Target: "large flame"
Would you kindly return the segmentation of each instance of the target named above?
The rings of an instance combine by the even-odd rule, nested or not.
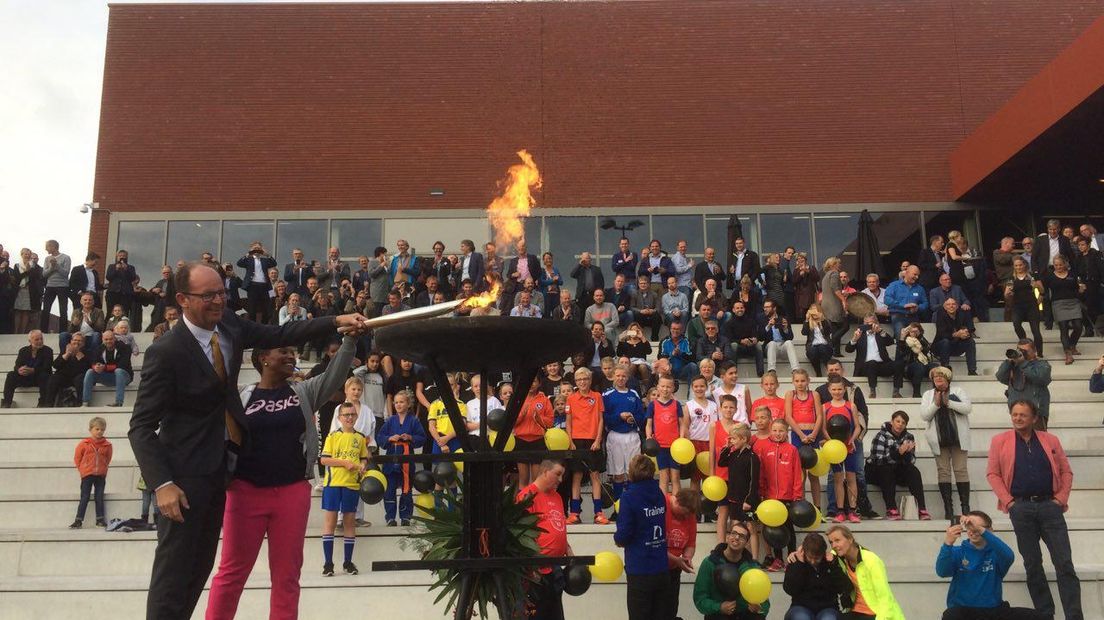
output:
[[[472,309],[484,308],[489,306],[496,302],[502,287],[501,280],[488,278],[491,285],[490,289],[481,294],[467,298],[461,306]]]
[[[506,178],[499,182],[499,186],[504,188],[502,195],[496,198],[487,208],[488,217],[495,234],[495,242],[498,247],[504,249],[511,248],[516,241],[524,238],[523,218],[528,217],[535,202],[530,190],[541,188],[542,182],[540,173],[530,154],[523,149],[517,152],[523,163],[510,166]]]

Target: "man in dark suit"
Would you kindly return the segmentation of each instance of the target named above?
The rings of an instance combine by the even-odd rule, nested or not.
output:
[[[715,252],[714,248],[708,247],[704,251],[704,260],[695,266],[694,277],[694,283],[699,291],[705,291],[705,281],[709,279],[714,279],[718,286],[718,292],[725,285],[724,266],[715,260]]]
[[[871,398],[876,398],[876,390],[878,377],[893,377],[893,359],[888,352],[887,347],[893,345],[895,341],[892,335],[884,329],[879,322],[876,314],[869,314],[864,318],[863,325],[856,329],[846,347],[846,352],[855,352],[855,362],[854,377],[863,376],[867,378]]]
[[[570,277],[576,279],[577,285],[575,298],[580,307],[588,307],[592,302],[594,290],[604,289],[604,277],[600,268],[592,264],[592,258],[590,252],[583,252],[580,256],[580,260],[570,273]]]
[[[75,308],[79,305],[79,299],[84,292],[90,292],[94,295],[95,305],[98,309],[102,305],[101,292],[103,288],[98,271],[96,269],[100,256],[94,252],[89,252],[86,256],[84,263],[73,267],[69,276],[69,294]]]
[[[145,482],[155,491],[162,517],[158,523],[158,540],[147,603],[147,618],[189,619],[213,565],[222,522],[228,469],[232,467],[234,448],[248,444],[242,404],[236,388],[244,348],[292,346],[323,337],[337,328],[359,336],[364,318],[356,314],[294,322],[278,327],[243,320],[225,308],[226,292],[217,271],[192,262],[176,272],[176,300],[183,313],[183,320],[146,350],[142,377],[128,435]]]
[[[1035,239],[1031,253],[1031,266],[1035,278],[1041,280],[1048,272],[1053,270],[1053,261],[1056,255],[1063,255],[1073,266],[1074,252],[1069,240],[1061,234],[1061,223],[1054,218],[1046,222],[1046,233],[1040,235]],[[1042,299],[1043,303],[1043,320],[1048,330],[1053,328],[1053,316],[1049,296],[1044,295]]]
[[[637,269],[637,276],[646,275],[649,279],[649,288],[658,295],[663,295],[668,277],[676,276],[676,269],[674,264],[667,254],[663,252],[661,244],[658,240],[653,239],[646,251],[642,250]]]
[[[297,247],[292,250],[292,262],[285,265],[283,276],[284,281],[287,283],[287,294],[298,293],[301,297],[306,295],[307,291],[306,282],[313,274],[313,270],[309,262],[305,260],[303,251]]]
[[[737,237],[734,241],[727,280],[728,289],[738,289],[740,281],[746,274],[754,283],[759,276],[761,269],[759,256],[753,251],[746,248],[745,240],[741,237]]]
[[[4,408],[10,408],[13,402],[14,392],[17,387],[38,387],[39,391],[38,407],[43,407],[46,389],[52,370],[53,353],[50,347],[44,345],[43,331],[35,329],[28,333],[28,345],[23,347],[18,351],[13,370],[7,373],[3,391],[3,399],[0,405]]]
[[[929,240],[929,247],[921,250],[917,263],[920,273],[919,283],[929,292],[938,285],[939,277],[944,272],[943,267],[945,240],[943,236],[937,234],[931,236]]]
[[[475,251],[475,246],[473,240],[465,239],[460,242],[461,254],[457,261],[456,268],[453,272],[453,288],[458,291],[462,289],[463,280],[471,280],[474,292],[479,293],[486,289],[484,261],[483,255]]]
[[[125,316],[130,316],[135,294],[134,287],[138,277],[134,267],[128,264],[128,252],[120,249],[117,253],[115,263],[108,266],[105,273],[106,287],[106,295],[107,313],[116,305],[121,305]]]

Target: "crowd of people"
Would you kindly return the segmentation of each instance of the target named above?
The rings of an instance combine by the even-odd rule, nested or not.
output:
[[[1072,240],[1050,221],[1047,232],[1017,253],[1005,239],[989,267],[959,232],[938,236],[885,287],[876,273],[857,291],[835,256],[818,268],[793,248],[761,258],[738,237],[722,265],[712,247],[694,261],[681,241],[669,255],[655,239],[638,254],[624,238],[612,264],[612,287],[586,252],[569,271],[573,293],[549,253],[537,258],[519,241],[510,259],[464,239],[453,256],[437,241],[432,256],[418,257],[405,241],[358,258],[355,272],[334,247],[324,261],[308,261],[297,248],[284,268],[257,242],[234,262],[221,263],[206,252],[198,262],[164,266],[154,287],[144,289],[122,250],[100,281],[95,253],[75,268],[51,241],[43,267],[28,249],[13,267],[0,263],[0,307],[29,338],[6,382],[3,406],[11,406],[16,387],[38,387],[40,406],[89,403],[95,384],[115,386],[115,405],[122,405],[146,305],[156,342],[146,353],[131,433],[145,484],[143,518],[155,496],[160,527],[176,531],[159,548],[151,591],[166,595],[162,606],[195,604],[191,583],[170,575],[170,559],[190,545],[210,545],[211,527],[223,533],[223,555],[212,588],[208,617],[231,617],[265,534],[273,573],[273,608],[295,609],[312,478],[322,477],[324,575],[334,575],[333,549],[338,520],[343,528],[344,572],[355,574],[356,527],[368,525],[356,489],[371,465],[372,453],[455,452],[460,433],[479,434],[479,384],[485,381],[494,393],[488,411],[508,403],[516,388],[525,402],[514,433],[520,452],[542,443],[544,430],[563,427],[574,449],[591,450],[594,457],[566,463],[536,463],[519,457],[513,480],[523,489],[554,480],[561,507],[559,531],[583,519],[583,490],[589,482],[595,524],[617,522],[615,540],[626,547],[631,618],[675,618],[644,599],[665,592],[676,601],[679,574],[693,570],[694,539],[670,520],[716,521],[716,547],[699,565],[694,603],[706,617],[761,618],[768,608],[719,598],[704,568],[727,562],[783,572],[795,603],[787,618],[899,617],[882,564],[843,524],[880,516],[869,503],[867,484],[879,487],[888,519],[902,519],[896,486],[907,487],[921,519],[929,519],[907,411],[899,410],[875,432],[867,458],[863,444],[870,424],[866,398],[877,398],[878,379],[892,377],[895,399],[908,379],[935,463],[949,540],[966,534],[976,554],[995,550],[998,574],[1005,558],[987,515],[970,509],[970,395],[951,380],[950,357],[965,356],[967,374],[977,374],[975,322],[988,320],[990,302],[1003,300],[1020,342],[996,371],[1007,390],[1014,428],[1000,450],[990,450],[989,482],[1012,519],[1036,609],[1054,613],[1041,569],[1040,538],[1051,548],[1067,618],[1081,617],[1065,522],[1045,506],[1066,507],[1072,475],[1056,438],[1048,433],[1050,365],[1042,356],[1042,324],[1057,322],[1066,363],[1072,363],[1082,330],[1093,331],[1099,304],[1101,240],[1088,224]],[[377,351],[355,320],[477,295],[499,289],[490,313],[576,322],[589,328],[592,342],[569,361],[549,364],[531,386],[513,386],[511,372],[485,377],[451,374],[448,386],[437,386],[418,365]],[[233,478],[220,501],[210,484],[174,473],[188,458],[155,453],[196,430],[171,423],[170,392],[192,398],[203,385],[236,384],[235,354],[249,347],[260,381],[247,386],[219,426],[218,437],[249,433],[264,450],[236,454]],[[772,498],[790,505],[807,498],[834,524],[826,541],[818,534],[767,540],[755,517],[756,504]],[[89,492],[96,491],[97,523],[105,518],[101,498],[111,448],[97,417],[75,458],[82,475],[82,503],[73,527],[81,527]],[[190,383],[166,374],[159,351],[194,336],[214,370]],[[412,515],[411,465],[387,465],[386,525],[408,525]],[[1000,581],[955,574],[948,607],[1001,608]],[[848,453],[824,481],[802,464],[801,449],[841,437]],[[670,448],[681,438],[709,457],[702,473],[675,462]],[[727,497],[702,506],[699,489],[706,474],[728,480]],[[53,300],[70,317],[60,327],[57,357],[45,341]],[[467,428],[454,428],[437,390],[450,389],[460,402]],[[182,521],[185,494],[205,498],[206,523]],[[652,517],[667,515],[662,527],[650,530],[626,516],[636,504]],[[761,398],[740,380],[740,359],[754,361]],[[867,391],[844,376],[843,352],[854,353],[854,377],[865,381]],[[805,336],[804,354],[820,384],[803,367],[793,340],[797,329]],[[868,311],[852,325],[854,295],[865,295]],[[318,361],[307,373],[295,366],[306,351]],[[920,323],[936,323],[930,342]],[[205,476],[215,465],[194,463]],[[780,393],[780,373],[792,387]]]

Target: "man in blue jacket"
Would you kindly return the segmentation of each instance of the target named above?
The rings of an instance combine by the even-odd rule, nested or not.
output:
[[[894,337],[899,337],[901,329],[909,323],[925,320],[925,315],[929,307],[928,296],[924,288],[918,283],[920,272],[918,266],[910,265],[905,271],[902,279],[892,282],[885,291],[884,302],[888,308]]]
[[[935,565],[937,576],[951,578],[947,599],[947,609],[942,616],[942,620],[1042,620],[1045,616],[1032,609],[1012,608],[1003,600],[1002,581],[1016,558],[1012,549],[991,531],[992,519],[983,511],[972,511],[960,518],[960,522],[947,528],[945,541],[940,549]],[[957,546],[953,545],[964,533],[967,539]]]
[[[639,453],[630,463],[629,472],[630,482],[621,497],[614,537],[615,545],[625,548],[625,568],[627,588],[628,620],[641,620],[654,617],[656,610],[666,609],[669,586],[666,527],[666,500],[655,478],[655,465],[649,457]]]

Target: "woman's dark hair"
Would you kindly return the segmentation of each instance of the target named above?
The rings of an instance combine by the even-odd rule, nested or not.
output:
[[[824,538],[818,533],[810,533],[802,539],[801,547],[807,559],[811,555],[822,557],[826,554],[827,548],[827,544]]]
[[[382,246],[377,246],[373,252],[373,258],[377,258],[381,255],[385,254],[388,250]]]
[[[264,355],[268,353],[269,349],[253,348],[251,355],[251,363],[255,370],[260,374],[263,370],[261,359]]]
[[[909,415],[905,411],[901,410],[897,410],[891,415],[891,419],[899,417],[903,418],[906,424],[910,421]]]

